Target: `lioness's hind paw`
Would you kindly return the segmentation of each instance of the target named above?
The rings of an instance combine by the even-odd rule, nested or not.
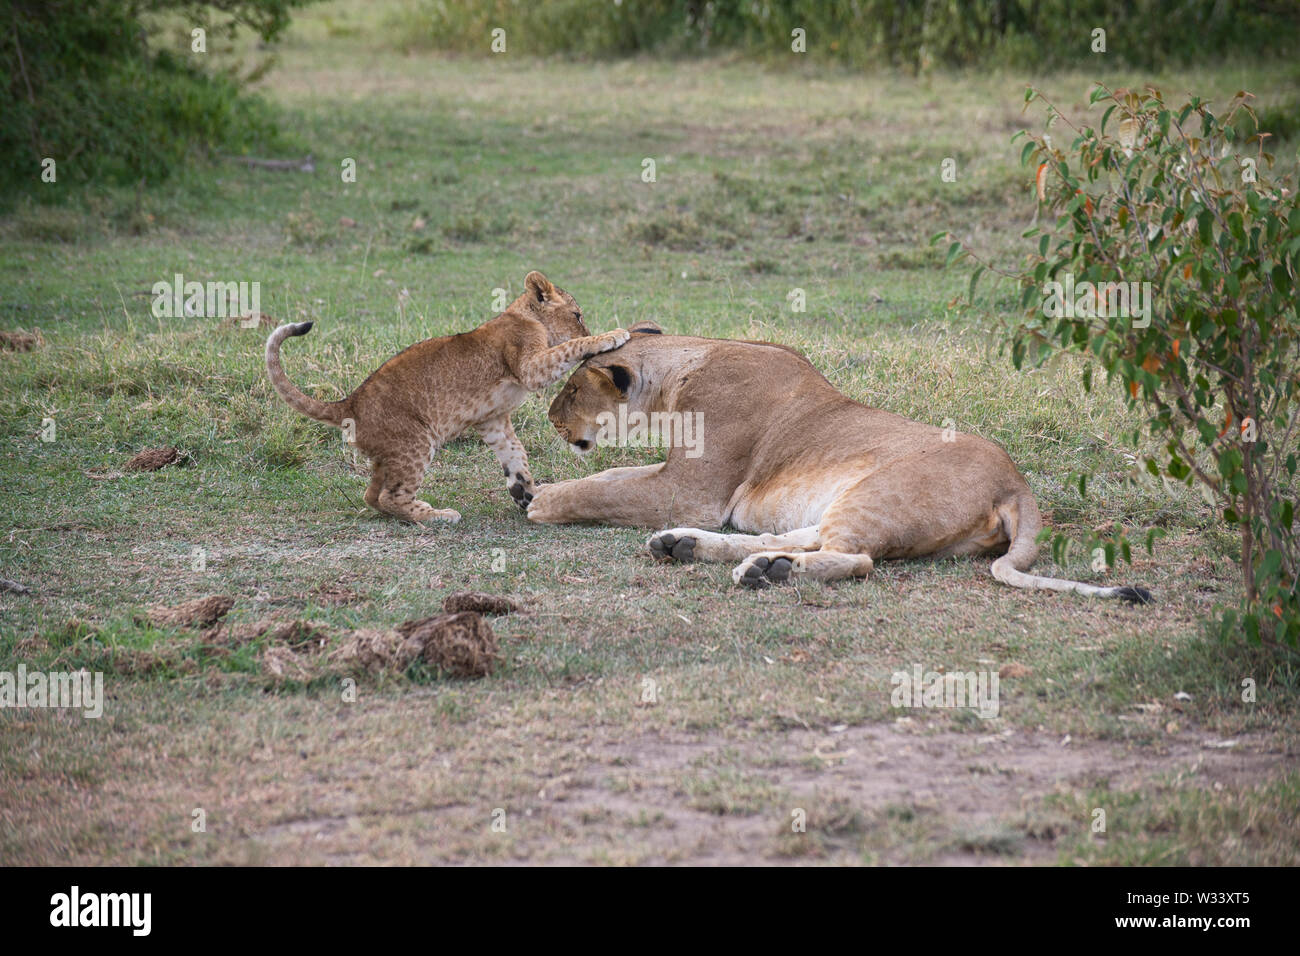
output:
[[[794,567],[795,559],[789,556],[773,556],[753,555],[733,570],[733,582],[738,585],[754,589],[762,589],[774,584],[782,584],[788,582]]]
[[[670,532],[662,532],[652,536],[649,540],[648,545],[654,559],[666,562],[675,561],[685,563],[694,562],[694,551],[696,544],[696,539],[689,536],[678,537]]]

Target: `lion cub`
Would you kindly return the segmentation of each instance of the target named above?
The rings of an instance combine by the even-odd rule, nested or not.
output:
[[[303,414],[343,429],[373,464],[365,501],[378,510],[413,522],[458,521],[461,515],[453,509],[435,509],[415,496],[438,448],[473,426],[502,464],[511,497],[525,510],[535,491],[525,452],[512,427],[510,415],[529,395],[562,378],[574,365],[598,353],[618,348],[630,337],[623,328],[592,336],[582,321],[582,311],[572,296],[552,284],[540,271],[527,274],[524,293],[502,313],[473,331],[424,340],[390,358],[343,401],[323,402],[307,396],[286,378],[278,353],[285,338],[307,334],[312,322],[282,325],[271,334],[266,345],[266,365],[272,385],[286,404]]]

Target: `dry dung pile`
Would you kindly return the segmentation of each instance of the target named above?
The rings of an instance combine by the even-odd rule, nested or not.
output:
[[[181,604],[175,607],[153,606],[146,609],[145,618],[148,622],[160,627],[197,628],[206,628],[213,625],[228,613],[234,604],[234,597],[215,595]]]
[[[32,334],[15,330],[9,331],[0,331],[0,351],[27,352],[45,344],[39,332]]]
[[[319,675],[318,669],[313,666],[313,662],[288,647],[275,645],[266,649],[261,656],[262,667],[268,675],[278,679],[305,682]]]
[[[283,620],[272,618],[263,618],[255,622],[225,625],[219,632],[208,635],[211,639],[219,638],[232,645],[240,645],[264,638],[272,645],[283,647],[299,654],[311,654],[322,650],[329,641],[330,633],[326,625],[313,620]]]
[[[130,471],[155,471],[180,460],[180,453],[175,447],[166,446],[155,448],[148,448],[141,451],[126,462],[125,468]]]
[[[500,658],[496,637],[491,625],[479,614],[473,611],[439,615],[419,620],[406,621],[396,629],[405,636],[422,642],[421,657],[428,663],[456,677],[478,677],[490,674],[496,661]]]
[[[448,613],[474,612],[492,615],[513,613],[518,611],[518,604],[506,597],[471,591],[451,594],[444,600],[444,610]]]
[[[363,628],[356,630],[346,642],[327,656],[330,661],[346,668],[358,667],[370,673],[378,673],[386,671],[403,671],[422,653],[424,646],[418,639],[406,636],[394,629]]]
[[[458,611],[404,622],[395,628],[361,628],[339,636],[337,643],[328,625],[314,620],[265,618],[249,623],[230,623],[222,620],[235,603],[229,596],[211,596],[174,607],[152,606],[140,620],[164,627],[188,628],[199,631],[199,638],[167,648],[128,652],[115,666],[119,673],[143,673],[169,666],[189,674],[197,665],[191,658],[177,659],[176,652],[200,650],[202,657],[227,657],[232,649],[261,639],[266,645],[259,658],[264,672],[277,681],[305,681],[328,676],[342,676],[362,671],[372,674],[401,673],[418,659],[451,676],[466,678],[488,676],[501,656],[491,624],[477,611]],[[452,596],[489,599],[477,605],[510,610],[515,606],[505,599],[473,594]]]

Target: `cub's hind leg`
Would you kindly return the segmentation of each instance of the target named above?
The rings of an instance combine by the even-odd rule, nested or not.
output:
[[[425,469],[424,462],[391,459],[381,462],[376,462],[370,485],[365,496],[368,503],[372,503],[380,511],[414,523],[423,523],[438,520],[455,523],[460,520],[460,513],[452,509],[436,509],[416,496],[422,481]]]
[[[380,496],[384,486],[384,469],[381,461],[375,459],[371,465],[372,469],[369,483],[363,497],[367,504],[376,510],[382,511],[380,504]]]

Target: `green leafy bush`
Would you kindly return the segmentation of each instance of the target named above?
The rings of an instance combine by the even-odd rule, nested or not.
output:
[[[270,109],[259,99],[244,97],[231,77],[206,73],[178,52],[150,49],[148,24],[166,16],[181,17],[190,28],[203,28],[213,42],[244,27],[269,41],[287,25],[290,9],[311,0],[214,0],[208,3],[171,0],[18,0],[5,6],[11,13],[0,29],[0,78],[6,103],[0,130],[0,176],[7,179],[5,192],[39,189],[42,160],[55,159],[58,181],[154,182],[167,176],[192,150],[223,148],[236,152],[272,141],[275,127]]]
[[[540,55],[561,53],[612,56],[644,52],[695,53],[732,50],[787,55],[799,29],[808,54],[861,67],[885,66],[913,70],[997,62],[1018,66],[1085,66],[1093,56],[1093,29],[1106,30],[1106,56],[1131,65],[1152,66],[1167,62],[1188,62],[1233,51],[1253,57],[1293,53],[1300,38],[1300,9],[1270,0],[969,0],[761,0],[495,0],[426,0],[399,17],[396,26],[404,45],[487,54],[493,29],[506,30],[507,52]]]
[[[1020,158],[1035,169],[1038,196],[1057,217],[1048,227],[1025,232],[1038,243],[1024,271],[1013,275],[1022,285],[1023,316],[1009,333],[1014,364],[1039,363],[1064,350],[1086,354],[1083,387],[1091,388],[1096,367],[1145,418],[1131,438],[1133,448],[1157,446],[1138,463],[1149,480],[1195,485],[1240,538],[1243,604],[1222,613],[1223,633],[1242,632],[1254,642],[1297,644],[1300,634],[1297,542],[1293,523],[1300,421],[1300,291],[1300,221],[1294,177],[1273,178],[1267,135],[1237,136],[1242,117],[1255,129],[1249,94],[1239,93],[1219,115],[1201,98],[1169,106],[1158,89],[1112,91],[1098,85],[1090,102],[1106,106],[1097,127],[1076,127],[1048,102],[1048,132],[1028,136]],[[1108,562],[1130,554],[1122,533],[1104,545]],[[949,261],[961,257],[964,248],[954,242]],[[1025,103],[1042,97],[1030,88]],[[972,291],[984,266],[971,279]]]

